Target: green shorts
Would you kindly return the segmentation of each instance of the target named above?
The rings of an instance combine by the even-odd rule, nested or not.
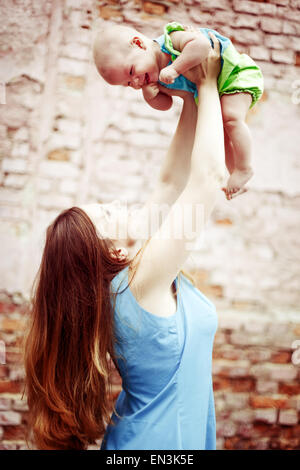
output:
[[[240,92],[249,92],[252,96],[252,102],[249,108],[252,108],[260,98],[262,96],[264,88],[264,82],[262,73],[260,69],[256,64],[251,57],[246,54],[241,54],[237,52],[233,45],[229,45],[225,50],[223,54],[223,66],[220,74],[218,78],[218,87],[219,95],[221,96],[225,94],[232,94]]]

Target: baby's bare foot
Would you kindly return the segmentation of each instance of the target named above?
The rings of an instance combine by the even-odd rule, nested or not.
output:
[[[252,176],[254,171],[250,168],[246,170],[241,170],[235,169],[230,176],[228,180],[227,187],[228,188],[222,188],[226,195],[226,198],[229,200],[236,196],[241,194],[248,190],[244,188],[242,191],[243,187]]]

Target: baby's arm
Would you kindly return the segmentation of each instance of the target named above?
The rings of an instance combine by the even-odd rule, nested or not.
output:
[[[211,46],[209,39],[201,32],[175,31],[171,33],[172,42],[175,49],[181,52],[174,62],[161,70],[159,77],[159,80],[167,84],[171,84],[181,74],[183,74],[192,68],[200,64],[204,60],[206,59],[209,53]]]
[[[160,91],[157,83],[152,83],[148,85],[147,85],[142,88],[143,95],[145,100],[149,105],[155,109],[164,111],[170,109],[171,107],[173,102],[172,97]]]

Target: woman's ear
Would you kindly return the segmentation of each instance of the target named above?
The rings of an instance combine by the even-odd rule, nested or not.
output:
[[[135,37],[134,36],[130,42],[130,44],[135,45],[141,48],[142,49],[146,50],[146,46],[140,37],[136,36]]]

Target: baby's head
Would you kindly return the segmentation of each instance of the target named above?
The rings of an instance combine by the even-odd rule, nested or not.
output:
[[[130,27],[118,25],[110,25],[102,28],[97,34],[93,45],[94,60],[99,73],[107,82],[113,85],[117,85],[130,86],[137,89],[147,84],[158,80],[159,73],[158,54],[159,48],[155,48],[155,42],[148,38],[134,29]]]

